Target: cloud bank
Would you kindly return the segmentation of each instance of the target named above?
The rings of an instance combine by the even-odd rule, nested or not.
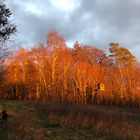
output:
[[[18,32],[16,37],[17,44],[27,46],[31,46],[39,42],[45,42],[46,35],[49,31],[54,30],[59,32],[64,38],[69,45],[77,40],[81,43],[86,44],[92,45],[99,48],[106,50],[108,49],[108,44],[111,42],[119,42],[122,46],[130,49],[139,60],[140,58],[140,48],[139,50],[140,42],[140,14],[139,16],[140,10],[140,1],[138,0],[127,1],[117,0],[42,0],[12,0],[7,0],[7,5],[10,9],[13,14],[11,20],[16,24],[18,28]]]

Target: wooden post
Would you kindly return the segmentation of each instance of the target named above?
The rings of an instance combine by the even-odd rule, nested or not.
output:
[[[94,96],[93,101],[96,106],[97,104],[97,98],[98,94],[97,96],[98,92],[98,89],[94,89]]]

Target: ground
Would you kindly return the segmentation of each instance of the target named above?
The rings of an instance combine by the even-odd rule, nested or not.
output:
[[[0,119],[0,140],[140,140],[140,109],[133,108],[119,107],[104,106],[84,105],[68,104],[46,103],[41,103],[25,101],[10,101],[4,100],[6,101],[0,101],[0,111],[5,110],[9,113],[8,122],[4,122]]]

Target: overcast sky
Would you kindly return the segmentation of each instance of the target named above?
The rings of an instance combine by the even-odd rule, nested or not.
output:
[[[119,42],[122,46],[130,49],[136,57],[140,60],[140,48],[139,50],[140,44],[140,0],[7,0],[7,5],[10,9],[13,14],[11,20],[17,25],[18,33],[11,42],[19,46],[24,46],[28,47],[39,42],[45,42],[46,35],[50,31],[58,31],[64,38],[70,47],[76,40],[83,44],[87,44],[92,45],[98,48],[103,48],[101,49],[107,50],[109,42]]]

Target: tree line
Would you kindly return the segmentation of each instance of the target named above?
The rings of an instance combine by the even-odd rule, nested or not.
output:
[[[140,68],[138,63],[135,58],[129,50],[121,46],[117,43],[110,43],[109,48],[110,54],[108,55],[102,50],[97,48],[93,46],[85,45],[75,42],[72,49],[68,47],[63,37],[56,32],[49,32],[47,36],[45,44],[39,44],[32,48],[28,49],[20,48],[16,51],[11,53],[9,59],[8,57],[4,64],[3,75],[3,80],[1,80],[1,97],[9,99],[32,100],[62,102],[70,102],[86,104],[90,103],[94,103],[95,90],[97,87],[97,83],[103,83],[105,86],[105,91],[98,91],[98,97],[97,104],[117,104],[139,106],[140,102],[140,87],[139,83],[140,81],[139,74]]]

